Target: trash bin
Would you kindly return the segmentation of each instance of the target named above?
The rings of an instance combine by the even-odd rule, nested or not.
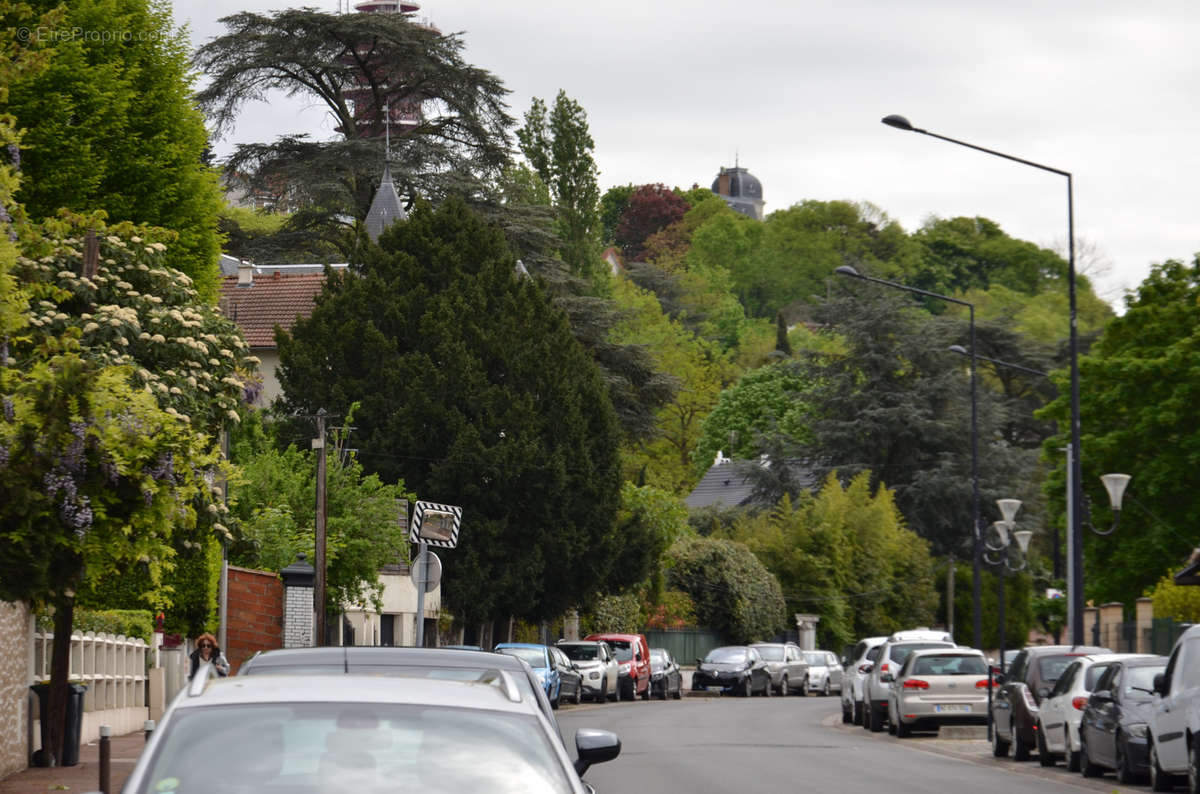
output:
[[[83,705],[83,697],[87,690],[86,685],[68,684],[66,729],[63,741],[62,757],[59,762],[59,766],[73,766],[78,764],[81,744]],[[42,750],[34,753],[33,766],[50,766],[49,754],[46,749],[49,745],[49,723],[46,717],[49,712],[49,684],[42,683],[30,686],[38,698]]]

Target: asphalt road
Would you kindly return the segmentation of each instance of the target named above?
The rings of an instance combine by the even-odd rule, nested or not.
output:
[[[1009,794],[1093,791],[1113,792],[1122,789],[1111,776],[1087,780],[1060,767],[1044,769],[1035,761],[1022,763],[992,758],[986,742],[975,740],[946,740],[929,733],[900,741],[884,732],[873,734],[857,726],[842,725],[838,697],[685,698],[681,701],[627,702],[562,709],[557,719],[572,754],[575,729],[589,727],[615,731],[622,739],[622,753],[616,760],[592,767],[584,777],[599,792],[675,792],[691,794],[780,791],[849,792]],[[1144,785],[1129,790],[1149,791]]]

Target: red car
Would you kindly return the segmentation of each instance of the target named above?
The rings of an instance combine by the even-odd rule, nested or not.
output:
[[[632,699],[639,695],[648,700],[651,698],[651,667],[648,642],[643,634],[608,633],[596,633],[583,638],[589,641],[604,641],[610,645],[619,664],[618,685],[621,699]]]

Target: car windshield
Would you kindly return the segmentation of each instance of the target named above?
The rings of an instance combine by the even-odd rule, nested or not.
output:
[[[564,645],[558,647],[567,657],[573,661],[589,661],[599,659],[599,650],[598,646],[590,645]]]
[[[659,665],[665,665],[667,662],[667,658],[666,651],[662,649],[650,649],[650,658],[652,663]]]
[[[982,657],[971,655],[948,655],[937,654],[935,655],[923,655],[913,660],[912,674],[917,675],[987,675],[987,665]]]
[[[1071,663],[1079,658],[1078,654],[1073,655],[1047,656],[1038,660],[1038,668],[1042,679],[1047,685],[1052,686]]]
[[[869,649],[866,655],[866,659],[873,662],[877,660],[879,656],[882,646],[876,646],[870,649]]]
[[[718,648],[711,651],[705,658],[705,662],[718,664],[741,663],[747,661],[748,654],[745,648]]]
[[[1124,672],[1122,687],[1122,693],[1127,700],[1151,700],[1153,696],[1153,682],[1156,674],[1164,672],[1165,666],[1128,667]]]
[[[804,653],[805,661],[811,666],[824,666],[826,663],[825,658],[823,653],[818,651],[808,651]]]
[[[632,661],[633,656],[631,643],[624,641],[620,641],[608,640],[617,661],[622,662]]]
[[[755,646],[764,661],[784,661],[784,650],[782,646]]]
[[[497,648],[495,652],[516,657],[525,660],[532,668],[547,668],[546,652],[540,648],[509,647],[507,648]]]
[[[890,659],[898,664],[902,664],[911,652],[917,650],[944,647],[946,647],[946,643],[938,642],[932,643],[912,643],[900,644],[892,646],[889,652]]]
[[[307,703],[299,704],[260,704],[179,709],[168,723],[137,791],[141,794],[195,790],[264,792],[301,791],[346,792],[418,790],[435,794],[461,794],[466,791],[559,793],[571,791],[571,784],[550,743],[549,737],[532,715],[434,706],[340,703]]]

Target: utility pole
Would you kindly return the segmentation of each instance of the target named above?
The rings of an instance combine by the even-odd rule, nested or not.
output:
[[[955,625],[954,617],[955,615],[955,586],[956,582],[955,559],[952,553],[949,559],[947,582],[947,591],[946,595],[947,603],[947,632],[953,636]]]
[[[315,545],[314,566],[315,570],[314,595],[314,628],[315,632],[314,645],[320,648],[326,644],[326,611],[325,607],[326,575],[326,437],[326,411],[322,407],[317,414],[317,437],[312,440],[312,448],[317,450],[317,471],[315,525]]]

